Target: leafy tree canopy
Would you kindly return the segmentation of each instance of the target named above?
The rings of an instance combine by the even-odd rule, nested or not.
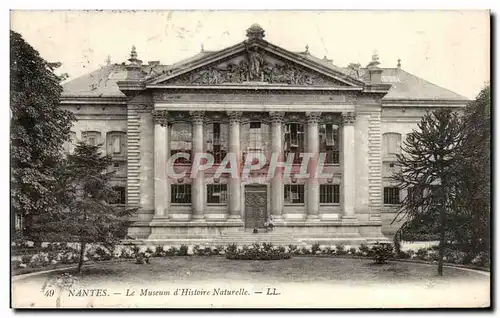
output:
[[[54,177],[54,170],[61,155],[63,143],[69,139],[70,129],[75,118],[73,114],[60,108],[59,103],[62,89],[59,83],[60,79],[53,73],[51,65],[44,60],[35,49],[26,42],[20,34],[10,30],[10,98],[11,120],[11,200],[12,214],[16,213],[27,216],[27,222],[31,217],[49,210],[56,205],[55,197],[51,195],[57,181]],[[30,233],[36,237],[35,232]]]

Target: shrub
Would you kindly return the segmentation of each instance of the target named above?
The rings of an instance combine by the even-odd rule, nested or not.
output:
[[[344,255],[348,253],[345,250],[345,246],[342,244],[337,244],[335,248],[336,255]]]
[[[230,244],[229,244],[226,249],[226,256],[229,253],[236,253],[238,249],[236,244],[234,243]]]
[[[419,248],[416,253],[416,258],[420,260],[426,260],[427,258],[428,252],[426,248]]]
[[[255,243],[250,246],[243,246],[240,250],[232,245],[228,246],[225,253],[226,258],[234,260],[272,260],[289,259],[291,256],[290,252],[286,252],[285,248],[274,247],[271,243],[265,243],[262,245]]]
[[[408,252],[407,252],[400,250],[400,251],[396,256],[397,258],[402,259],[409,259],[411,256],[412,255]]]
[[[288,252],[293,255],[297,255],[298,249],[297,245],[292,245],[291,243],[288,247],[289,251],[288,249]]]
[[[21,268],[21,264],[23,264],[23,262],[19,260],[12,260],[11,263],[12,268],[15,269]]]
[[[307,255],[311,254],[311,250],[307,247],[302,247],[300,251],[300,254],[303,255]]]
[[[335,250],[331,248],[333,247],[329,246],[326,246],[323,251],[324,254],[335,254]]]
[[[138,255],[140,251],[140,247],[137,245],[133,245],[132,248],[133,255]]]
[[[374,260],[377,264],[382,264],[386,263],[387,259],[393,257],[393,248],[392,244],[388,243],[376,243],[372,248]]]
[[[134,255],[132,251],[128,248],[127,249],[126,247],[121,250],[120,258],[126,259],[130,259],[134,257]]]
[[[187,256],[188,254],[188,246],[186,245],[181,245],[176,255],[179,256]]]
[[[148,252],[140,252],[136,254],[136,264],[150,264],[150,258],[152,254],[151,254]]]
[[[30,255],[23,255],[21,258],[22,263],[25,264],[29,264],[31,260],[32,256]]]
[[[145,251],[145,252],[151,254],[149,255],[154,255],[154,251],[149,247],[148,246],[146,250]]]
[[[358,250],[354,247],[351,247],[349,250],[349,254],[352,255],[356,255],[357,251]]]
[[[312,245],[311,249],[311,253],[314,254],[320,254],[316,252],[319,252],[321,250],[320,247],[319,243],[316,243]]]
[[[162,246],[156,246],[155,250],[153,254],[156,257],[160,257],[165,256],[165,254],[164,247]]]
[[[369,251],[370,253],[370,248],[365,244],[361,244],[359,248],[359,251],[364,255],[368,255]]]
[[[176,256],[178,253],[178,249],[174,246],[170,247],[167,251],[166,249],[165,254],[167,256]]]

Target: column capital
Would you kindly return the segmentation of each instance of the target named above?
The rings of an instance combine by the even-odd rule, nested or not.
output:
[[[342,121],[344,125],[347,124],[354,124],[356,121],[356,116],[357,116],[355,112],[343,112],[342,115]]]
[[[205,112],[203,111],[190,111],[189,113],[191,117],[192,122],[196,124],[203,124],[205,115]]]
[[[318,123],[320,119],[321,115],[321,112],[306,112],[306,116],[308,124],[309,123]]]
[[[152,113],[153,120],[156,126],[157,123],[163,127],[165,127],[168,123],[168,111],[164,110],[153,110]]]
[[[281,112],[271,111],[270,113],[269,111],[270,120],[271,118],[271,123],[276,123],[280,124],[283,123],[285,112]]]
[[[227,114],[229,118],[229,122],[232,123],[240,123],[242,120],[242,112],[240,111],[227,111]]]

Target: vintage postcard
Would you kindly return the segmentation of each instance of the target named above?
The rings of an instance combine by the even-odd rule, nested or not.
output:
[[[10,40],[11,303],[13,308],[490,308],[490,289],[490,168],[491,110],[490,87],[490,11],[18,11],[11,11]]]

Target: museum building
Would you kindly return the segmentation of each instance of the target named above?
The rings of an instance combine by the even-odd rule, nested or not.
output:
[[[70,153],[79,139],[102,147],[102,151],[112,157],[113,186],[120,195],[114,203],[139,208],[128,231],[128,239],[148,243],[225,243],[261,240],[282,243],[369,243],[389,239],[400,224],[392,222],[400,202],[406,194],[390,181],[396,157],[407,134],[413,130],[425,112],[440,107],[463,108],[467,102],[466,98],[424,80],[403,70],[399,60],[395,68],[382,68],[376,53],[365,67],[354,64],[344,67],[335,66],[327,57],[317,58],[308,52],[292,52],[265,41],[265,31],[255,23],[247,31],[244,41],[218,51],[205,51],[172,65],[163,65],[158,61],[141,62],[134,46],[126,63],[108,65],[64,84],[61,106],[74,112],[78,120],[72,130],[72,143],[67,144],[65,150]],[[216,173],[218,166],[227,164],[225,158],[228,153],[235,153],[240,166],[248,156],[278,154],[284,160],[292,155],[292,172],[286,175],[278,170],[272,178],[268,177],[268,162],[245,176],[237,177]],[[179,178],[169,177],[167,162],[171,156],[180,153],[190,154],[189,158],[175,160],[174,171],[190,171],[195,154],[207,153],[214,157],[212,168]],[[303,153],[324,154],[324,171],[330,175],[324,178],[298,178]],[[273,232],[262,233],[264,224],[271,214],[274,226]]]

